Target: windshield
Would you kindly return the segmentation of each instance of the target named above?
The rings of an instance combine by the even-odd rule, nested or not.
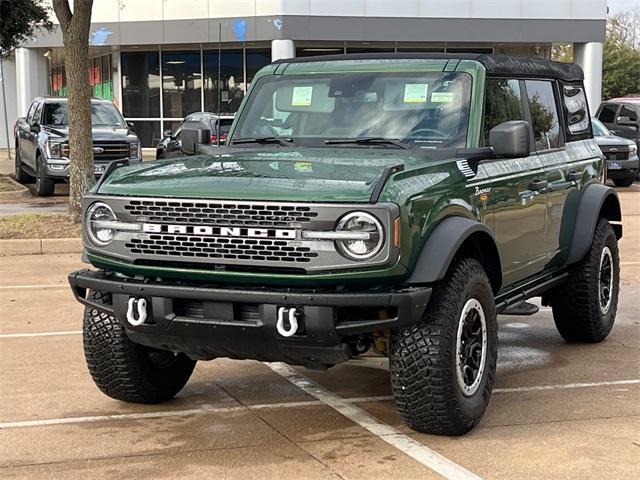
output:
[[[592,125],[593,135],[596,136],[612,136],[611,132],[598,120],[594,118],[592,118]]]
[[[92,126],[103,126],[126,127],[126,124],[116,108],[112,104],[106,103],[91,103],[91,114]],[[60,103],[46,103],[44,106],[42,124],[49,126],[68,126],[68,102],[62,102]]]
[[[232,142],[242,139],[280,137],[292,140],[295,145],[325,145],[326,140],[347,139],[395,139],[413,148],[444,149],[464,147],[466,142],[472,79],[467,73],[432,72],[406,73],[363,73],[288,75],[272,75],[260,77],[234,132]],[[367,142],[367,146],[382,147],[386,144]],[[351,146],[363,146],[359,143]]]

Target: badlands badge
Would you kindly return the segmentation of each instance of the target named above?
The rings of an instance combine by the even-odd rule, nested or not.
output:
[[[475,195],[478,196],[484,208],[486,208],[488,204],[489,198],[489,194],[491,191],[491,187],[483,188],[477,187],[476,185],[475,190]]]

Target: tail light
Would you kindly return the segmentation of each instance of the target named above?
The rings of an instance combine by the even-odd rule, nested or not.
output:
[[[211,144],[218,143],[218,138],[216,134],[212,134],[210,137],[210,142]],[[227,138],[227,134],[226,133],[222,133],[220,136],[220,143],[221,143],[225,142]]]

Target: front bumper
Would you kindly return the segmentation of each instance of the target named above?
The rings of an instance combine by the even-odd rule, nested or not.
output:
[[[76,299],[89,307],[113,315],[123,324],[131,341],[153,347],[182,352],[195,359],[206,359],[221,357],[267,361],[279,361],[312,367],[331,365],[350,359],[351,354],[347,341],[355,335],[410,325],[421,318],[431,295],[431,288],[425,287],[362,291],[281,290],[261,288],[248,289],[213,287],[177,282],[173,283],[120,278],[103,271],[82,270],[69,274],[69,281]],[[294,308],[301,313],[299,333],[287,338],[281,336],[276,329],[278,311],[280,307]],[[139,326],[133,326],[126,321],[128,300],[133,297],[146,299],[148,307],[148,321]],[[111,305],[97,304],[86,297],[87,289],[112,293]]]
[[[64,163],[59,159],[45,160],[45,167],[46,175],[61,180],[68,180],[70,175],[70,163]],[[103,161],[94,161],[94,171],[96,178],[99,178],[106,169],[112,160],[105,160]],[[122,159],[127,160],[133,165],[142,162],[138,157],[133,159]],[[69,159],[63,158],[62,160],[67,160]]]
[[[635,177],[638,175],[640,166],[640,160],[637,156],[631,159],[618,161],[615,161],[619,163],[621,168],[617,169],[611,169],[609,166],[611,162],[608,160],[607,167],[607,178],[612,179],[623,179]]]

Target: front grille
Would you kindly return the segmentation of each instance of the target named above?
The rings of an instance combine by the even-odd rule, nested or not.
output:
[[[614,147],[603,146],[601,149],[607,160],[627,160],[629,157],[629,151],[628,147],[624,146]]]
[[[185,223],[208,225],[221,225],[271,227],[283,227],[295,223],[305,224],[312,221],[318,214],[308,206],[271,204],[251,202],[241,203],[232,202],[176,201],[146,200],[131,200],[123,208],[131,215],[141,220],[154,222]]]
[[[617,153],[607,153],[606,156],[607,160],[627,160],[630,153],[626,152],[619,152]]]
[[[307,263],[318,256],[317,252],[312,252],[310,248],[301,246],[291,246],[290,242],[283,240],[207,237],[164,234],[153,234],[145,238],[132,238],[124,245],[134,254],[139,254],[191,258],[204,258],[228,260],[268,262]]]
[[[130,153],[129,143],[125,142],[93,142],[93,148],[103,148],[102,152],[93,151],[93,157],[95,161],[108,161],[126,158],[129,158],[129,151]],[[65,143],[61,145],[61,152],[62,156],[69,157],[69,143]]]
[[[107,161],[119,159],[128,158],[130,150],[129,143],[124,142],[114,143],[94,142],[93,145],[94,148],[102,148],[104,151],[101,153],[94,152],[93,156],[94,160],[103,161]]]

